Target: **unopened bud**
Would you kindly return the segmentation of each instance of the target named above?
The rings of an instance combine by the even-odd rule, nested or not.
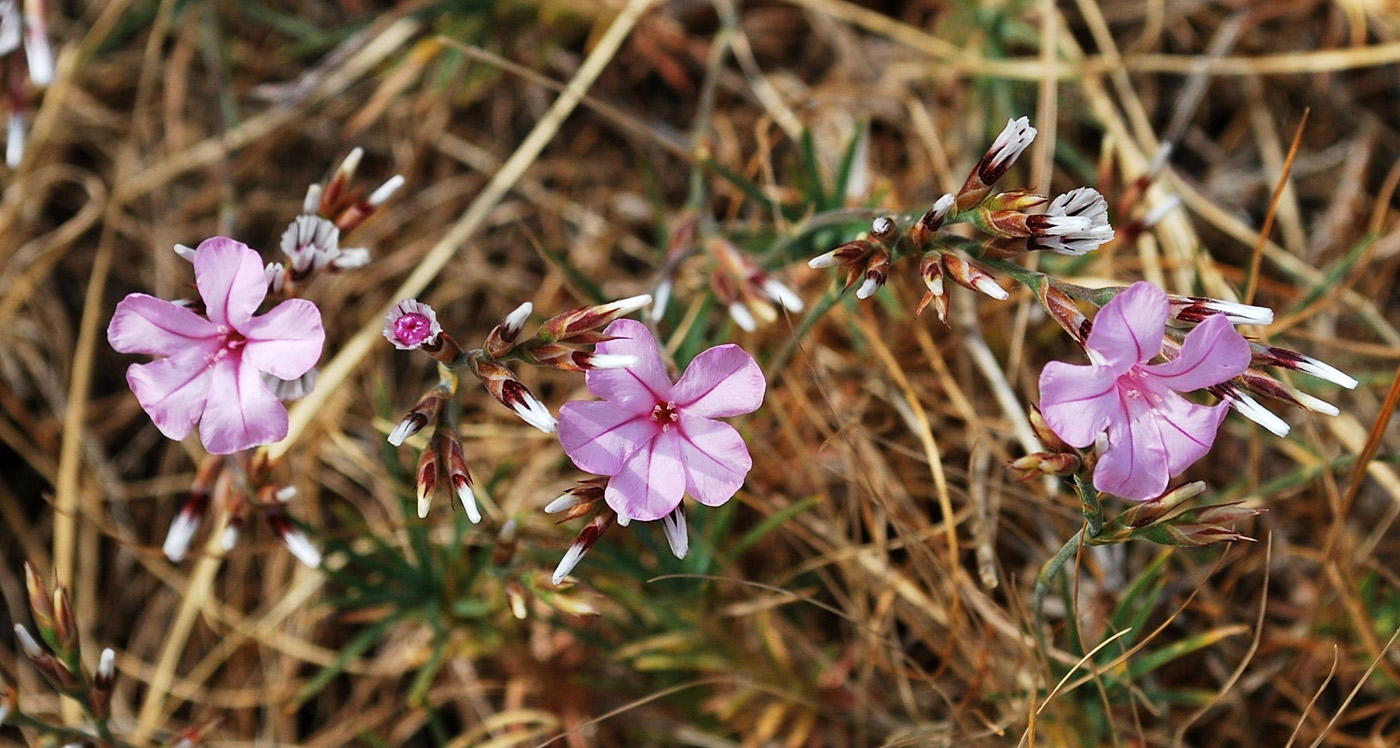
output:
[[[1081,460],[1078,454],[1058,452],[1036,452],[1011,461],[1009,467],[1016,474],[1019,481],[1025,482],[1043,475],[1066,476],[1074,474],[1081,467]]]
[[[928,290],[914,311],[917,318],[931,302],[934,306],[940,320],[946,324],[948,305],[946,289],[944,278],[944,269],[941,252],[933,251],[924,255],[921,259],[919,272]]]
[[[104,648],[101,653],[97,670],[94,678],[90,696],[93,714],[100,721],[105,720],[109,715],[109,706],[113,691],[115,674],[114,651],[110,648]]]
[[[956,210],[960,213],[977,206],[990,194],[991,188],[1008,170],[1035,138],[1037,130],[1030,125],[1027,116],[1010,121],[970,173],[955,199]]]
[[[1209,317],[1216,315],[1224,315],[1232,324],[1265,325],[1271,324],[1274,319],[1274,312],[1270,308],[1249,305],[1217,299],[1199,297],[1168,295],[1169,307],[1169,318],[1192,324],[1199,324]]]
[[[53,630],[55,626],[55,613],[51,595],[45,587],[43,580],[31,564],[27,560],[24,564],[25,584],[29,607],[36,626],[43,637],[48,638],[43,632]]]
[[[1185,484],[1162,496],[1149,501],[1138,503],[1121,514],[1117,519],[1118,523],[1131,528],[1141,528],[1157,523],[1183,503],[1200,495],[1206,490],[1206,483],[1199,481]]]
[[[439,480],[439,457],[434,444],[430,444],[422,453],[416,470],[415,484],[416,488],[418,517],[422,518],[426,517]]]
[[[506,366],[495,362],[475,360],[472,363],[473,371],[481,380],[490,394],[499,402],[512,410],[524,421],[546,433],[554,432],[558,422],[550,413],[547,407],[532,394],[515,376]]]
[[[1050,315],[1064,330],[1082,346],[1086,345],[1091,323],[1068,295],[1057,289],[1047,281],[1042,281],[1036,288],[1037,297]]]
[[[542,325],[537,336],[542,342],[578,342],[577,336],[582,333],[603,328],[615,320],[640,309],[651,303],[652,298],[648,293],[604,304],[581,308],[563,313],[548,320]]]
[[[524,586],[517,579],[509,579],[505,586],[505,593],[509,609],[514,617],[523,621],[528,615],[528,594]]]
[[[876,242],[887,243],[893,240],[896,235],[897,225],[894,219],[889,216],[879,216],[872,220],[870,232],[870,238]]]
[[[488,355],[494,358],[498,358],[508,353],[512,349],[533,309],[533,305],[529,301],[520,305],[491,330],[484,344],[484,349]]]
[[[1347,389],[1353,389],[1359,384],[1356,379],[1322,361],[1291,350],[1251,342],[1254,365],[1268,365],[1298,371],[1339,385]]]
[[[1279,437],[1286,437],[1292,428],[1282,419],[1265,408],[1238,388],[1233,383],[1226,382],[1207,388],[1208,391],[1229,403],[1230,407],[1251,420],[1259,424]]]
[[[552,581],[556,586],[562,583],[567,575],[571,573],[581,559],[596,543],[601,536],[615,521],[616,516],[613,512],[602,512],[596,516],[582,529],[574,543],[561,560],[552,577]]]
[[[686,518],[682,506],[678,506],[673,511],[662,518],[663,531],[673,554],[679,559],[684,559],[688,552],[689,545]]]
[[[436,387],[421,398],[387,437],[387,441],[395,446],[401,446],[406,439],[417,433],[431,421],[437,418],[450,393],[440,387]]]
[[[1008,292],[1000,286],[990,274],[979,266],[954,252],[947,252],[942,255],[943,263],[948,277],[960,285],[998,300],[1006,300],[1009,296]]]
[[[445,464],[448,478],[462,505],[471,523],[480,523],[482,515],[479,510],[472,486],[472,481],[462,448],[460,438],[455,431],[441,426],[437,432],[444,435],[443,440],[446,455]]]
[[[292,554],[305,565],[310,568],[318,568],[322,561],[322,555],[301,530],[294,526],[286,513],[279,508],[275,508],[267,513],[266,518],[269,525]]]
[[[929,246],[938,230],[944,225],[949,213],[955,202],[954,196],[950,193],[942,196],[932,206],[909,230],[909,238],[916,249],[925,250]]]
[[[70,594],[63,585],[57,585],[54,590],[53,597],[54,619],[53,633],[54,637],[50,642],[59,657],[68,661],[79,652],[79,634]]]

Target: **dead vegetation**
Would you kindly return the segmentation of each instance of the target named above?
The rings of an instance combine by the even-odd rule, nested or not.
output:
[[[42,93],[21,168],[4,172],[0,225],[0,620],[25,623],[23,560],[70,586],[85,646],[117,649],[113,727],[139,745],[214,719],[209,744],[854,746],[877,745],[1393,745],[1400,741],[1400,657],[1390,640],[1400,626],[1398,434],[1383,425],[1400,358],[1397,208],[1399,9],[1387,2],[1181,3],[1086,0],[1070,3],[659,2],[181,2],[50,3],[50,32],[61,52],[56,82]],[[721,341],[743,344],[770,374],[765,407],[738,422],[756,462],[744,489],[725,509],[692,512],[692,556],[675,561],[655,527],[614,528],[584,560],[569,598],[548,595],[547,574],[574,537],[539,509],[581,477],[556,444],[477,392],[464,400],[463,435],[487,521],[472,527],[441,498],[425,522],[404,511],[416,450],[387,448],[384,437],[434,375],[427,360],[397,353],[378,335],[385,307],[408,295],[431,302],[454,334],[476,341],[522,300],[544,314],[653,290],[671,231],[690,216],[739,245],[816,307],[835,277],[804,263],[860,230],[869,210],[817,230],[808,222],[842,207],[916,212],[959,183],[1007,118],[1028,114],[1042,134],[1007,180],[1051,195],[1087,183],[1108,195],[1117,228],[1177,195],[1183,204],[1152,230],[1059,269],[1073,280],[1152,281],[1176,292],[1251,297],[1278,314],[1257,336],[1326,359],[1362,380],[1356,391],[1321,390],[1343,413],[1334,419],[1291,411],[1287,440],[1232,415],[1211,455],[1189,471],[1217,496],[1269,510],[1241,531],[1260,542],[1185,551],[1138,543],[1085,552],[1047,604],[1048,638],[1034,636],[1029,592],[1040,567],[1083,522],[1071,493],[1015,480],[1003,465],[1026,452],[1024,414],[1045,361],[1072,358],[1073,346],[1022,288],[1000,303],[955,288],[948,326],[911,313],[924,289],[911,271],[896,272],[877,300],[844,299],[809,326],[796,314],[746,333],[727,320],[695,262],[682,268],[665,322],[680,357]],[[329,333],[318,390],[296,406],[278,472],[301,491],[294,508],[339,575],[301,567],[265,528],[251,528],[227,556],[207,529],[181,565],[164,558],[160,544],[193,476],[199,445],[165,441],[133,399],[102,330],[125,293],[182,296],[192,277],[171,246],[229,234],[270,255],[307,189],[357,145],[369,180],[404,174],[408,186],[353,238],[375,257],[369,270],[320,280],[314,291]],[[0,672],[30,713],[77,721],[13,647],[0,647]],[[586,394],[580,377],[543,371],[526,381],[551,408]],[[1142,196],[1120,202],[1164,141],[1174,145],[1168,167]],[[512,561],[490,561],[505,520],[520,525]],[[512,582],[526,586],[524,620],[510,614]],[[5,726],[0,745],[36,738]],[[853,179],[837,182],[854,143]]]

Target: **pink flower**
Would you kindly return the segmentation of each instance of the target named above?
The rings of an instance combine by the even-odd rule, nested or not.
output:
[[[240,242],[217,236],[200,243],[193,256],[197,286],[205,308],[207,319],[182,306],[143,294],[131,294],[119,303],[108,329],[108,340],[117,351],[164,357],[151,363],[131,365],[126,376],[134,395],[161,432],[171,439],[184,439],[199,422],[201,440],[210,453],[226,454],[279,440],[288,432],[288,417],[285,408],[263,380],[263,372],[284,380],[294,380],[309,371],[320,357],[324,336],[319,310],[307,300],[287,300],[260,317],[253,316],[267,294],[267,281],[259,254]]]
[[[622,319],[611,323],[603,333],[614,338],[596,346],[599,354],[635,356],[637,363],[629,368],[588,370],[585,377],[588,390],[605,401],[571,402],[561,407],[557,431],[565,451],[581,471],[610,476],[604,498],[623,521],[661,519],[677,508],[686,492],[705,505],[716,506],[726,502],[739,488],[752,464],[745,442],[733,427],[712,419],[750,413],[761,405],[767,383],[752,356],[733,344],[711,348],[696,356],[678,382],[672,383],[661,360],[656,341],[648,329],[637,321]]]
[[[1102,448],[1093,481],[1098,490],[1136,500],[1150,500],[1164,492],[1169,479],[1206,454],[1229,407],[1224,402],[1213,406],[1195,405],[1176,393],[1209,387],[1238,376],[1248,367],[1251,357],[1249,344],[1222,314],[1210,316],[1186,336],[1178,358],[1152,366],[1146,363],[1160,353],[1170,303],[1164,291],[1150,284],[1139,281],[1103,306],[1096,317],[1086,343],[1092,365],[1079,366],[1058,362],[1048,363],[1040,376],[1041,408],[1046,422],[1067,444],[1083,448],[1095,443],[1100,433],[1107,431],[1106,448]]]

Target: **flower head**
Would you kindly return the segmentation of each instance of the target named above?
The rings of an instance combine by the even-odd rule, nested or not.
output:
[[[1107,203],[1101,194],[1092,188],[1081,187],[1059,196],[1050,203],[1043,218],[1043,228],[1035,232],[1030,240],[1029,248],[1047,250],[1062,254],[1079,256],[1095,249],[1113,239],[1114,232],[1108,221]]]
[[[426,345],[433,345],[442,331],[434,310],[429,306],[413,299],[403,299],[387,314],[383,335],[400,350],[413,350]]]
[[[1229,406],[1223,403],[1208,407],[1191,403],[1177,393],[1210,387],[1239,375],[1250,365],[1250,346],[1223,315],[1212,315],[1188,334],[1176,359],[1149,366],[1147,362],[1161,353],[1169,302],[1164,291],[1141,281],[1117,295],[1099,311],[1085,344],[1092,363],[1086,367],[1051,361],[1040,374],[1041,410],[1050,428],[1070,445],[1083,448],[1095,443],[1101,433],[1107,431],[1107,447],[1102,450],[1093,478],[1096,489],[1137,500],[1153,499],[1164,491],[1170,479],[1208,452]]]
[[[587,371],[586,382],[590,391],[605,400],[567,403],[560,410],[558,430],[565,451],[581,470],[610,477],[604,498],[621,520],[657,520],[671,514],[686,493],[705,505],[718,506],[734,496],[753,463],[743,439],[734,428],[713,419],[752,412],[761,405],[767,383],[752,356],[733,344],[711,348],[695,357],[678,382],[672,383],[664,368],[655,338],[642,323],[625,319],[613,322],[604,332],[613,338],[598,345],[600,353],[636,356],[637,364],[631,368]]]
[[[131,294],[119,303],[108,329],[108,340],[117,351],[163,357],[151,363],[131,365],[126,378],[138,401],[164,436],[183,440],[199,422],[201,441],[211,453],[226,454],[279,440],[287,434],[288,420],[286,409],[262,379],[263,372],[285,381],[299,378],[314,366],[321,354],[324,336],[319,310],[308,300],[286,300],[262,316],[253,316],[268,292],[260,254],[241,243],[221,236],[201,242],[193,257],[196,279],[207,317],[200,316],[188,308],[143,294]]]

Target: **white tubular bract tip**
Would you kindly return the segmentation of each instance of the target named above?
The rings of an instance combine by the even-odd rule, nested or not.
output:
[[[874,294],[879,288],[881,284],[877,278],[873,277],[867,277],[861,286],[857,289],[856,294],[857,298],[863,300],[868,298]]]
[[[41,657],[44,653],[37,642],[22,624],[14,624],[14,631],[20,646],[26,656],[32,659]]]
[[[1306,410],[1334,417],[1340,414],[1339,408],[1327,402],[1300,391],[1294,391],[1292,394]]]
[[[728,314],[738,326],[747,332],[752,332],[756,330],[756,322],[752,315],[746,306],[738,302],[736,302],[728,306]]]
[[[320,552],[300,530],[292,529],[285,533],[282,539],[289,551],[305,565],[310,568],[319,568],[323,557]]]
[[[671,550],[678,559],[684,559],[688,552],[688,535],[686,519],[682,508],[678,508],[662,518],[663,530]]]
[[[1358,380],[1331,366],[1319,360],[1310,357],[1302,356],[1296,365],[1298,371],[1305,373],[1341,386],[1347,389],[1355,389],[1359,384]]]
[[[396,175],[388,180],[371,194],[367,201],[372,206],[377,207],[383,204],[405,184],[405,178],[401,175]]]
[[[813,258],[808,261],[809,268],[818,269],[830,267],[836,264],[836,255],[834,250]]]
[[[588,359],[589,368],[596,369],[625,369],[635,367],[638,363],[638,359],[635,355],[627,354],[591,354]]]
[[[521,304],[509,314],[505,318],[502,323],[503,327],[513,331],[520,330],[533,312],[533,304],[527,301]]]
[[[110,683],[115,674],[115,654],[113,649],[109,648],[104,648],[100,655],[96,676],[97,680],[104,680]]]
[[[1286,437],[1292,429],[1283,419],[1276,415],[1248,396],[1242,393],[1235,393],[1228,401],[1231,407],[1247,418],[1262,426],[1277,436]]]
[[[172,563],[179,563],[186,555],[192,538],[199,524],[199,518],[189,513],[181,511],[172,522],[163,545],[163,552]]]
[[[221,547],[223,551],[228,552],[232,550],[236,545],[240,534],[240,528],[235,525],[228,525],[225,529],[221,537]]]
[[[398,447],[402,445],[404,441],[418,431],[417,423],[414,419],[406,418],[398,423],[387,437],[387,441],[394,446]]]
[[[526,402],[517,404],[512,408],[520,418],[544,433],[552,433],[556,430],[557,422],[544,404],[536,399],[532,398]]]
[[[480,523],[482,517],[473,490],[469,485],[462,484],[457,487],[457,494],[462,505],[470,521],[474,524]]]
[[[981,292],[986,295],[997,300],[1005,300],[1009,298],[1009,293],[997,283],[989,277],[984,276],[980,276],[973,281],[973,285]]]
[[[560,585],[564,580],[574,569],[588,550],[580,543],[575,543],[566,553],[559,563],[551,578],[553,585]]]
[[[302,213],[306,215],[314,215],[318,212],[323,192],[323,187],[319,184],[313,184],[308,187],[306,195],[303,202]]]
[[[553,514],[562,512],[577,506],[581,503],[577,496],[572,491],[561,495],[545,506],[543,511],[549,514]]]
[[[801,313],[805,308],[805,303],[797,294],[788,287],[775,279],[769,278],[763,284],[763,290],[767,295],[782,307],[793,313]]]

